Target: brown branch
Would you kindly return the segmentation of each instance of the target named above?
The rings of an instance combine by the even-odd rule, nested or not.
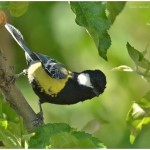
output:
[[[22,117],[25,124],[29,132],[33,130],[35,126],[35,122],[32,120],[35,120],[37,117],[36,113],[33,110],[27,102],[22,94],[18,88],[15,83],[12,66],[10,64],[9,65],[6,57],[6,53],[4,56],[4,52],[0,49],[0,89],[3,94],[3,95],[5,98],[9,103],[12,108],[16,111],[18,115]],[[41,123],[39,122],[38,121],[36,125],[38,125]]]

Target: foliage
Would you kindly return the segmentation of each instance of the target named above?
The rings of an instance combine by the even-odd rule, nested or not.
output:
[[[127,71],[132,72],[136,72],[137,74],[142,75],[140,76],[149,82],[150,80],[150,62],[146,57],[147,51],[145,50],[142,52],[141,52],[137,50],[128,43],[126,44],[129,55],[134,62],[135,64],[135,69],[128,66],[119,66],[112,69],[114,70]]]
[[[118,4],[118,2],[113,3],[109,2],[103,3],[105,2],[70,2],[71,7],[73,11],[76,15],[76,23],[81,26],[85,27],[93,39],[99,52],[100,56],[107,60],[107,50],[110,46],[111,44],[111,40],[109,35],[107,31],[110,27],[111,25],[114,21],[116,17],[123,8],[125,4],[124,2]],[[108,7],[109,16],[107,17],[105,12]],[[116,8],[115,11],[111,11],[115,8],[114,7]]]
[[[25,129],[23,124],[22,119],[19,118],[15,111],[11,108],[7,102],[3,102],[1,97],[0,102],[1,107],[0,118],[0,143],[1,141],[0,147],[3,148],[21,148],[25,147],[25,141],[27,141],[23,138],[23,134],[26,134],[26,129]]]
[[[150,91],[148,91],[148,92],[140,101],[136,102],[133,103],[128,114],[127,119],[128,126],[129,126],[131,131],[130,138],[130,142],[133,144],[135,140],[135,139],[140,132],[141,132],[143,125],[147,125],[150,124]]]
[[[34,136],[32,136],[29,142],[29,148],[73,148],[105,148],[105,147],[98,139],[91,136],[90,134],[83,132],[76,131],[76,130],[72,128],[68,125],[64,123],[54,123],[52,124],[47,124],[36,128]]]
[[[127,123],[130,128],[131,132],[130,137],[130,142],[133,144],[137,135],[141,132],[143,125],[145,125],[150,124],[150,91],[148,91],[146,95],[139,101],[138,102],[134,102],[131,107],[127,116]],[[131,59],[134,61],[135,65],[135,69],[128,66],[120,66],[113,69],[114,70],[126,71],[131,72],[135,72],[148,82],[150,82],[150,61],[146,58],[147,50],[146,48],[143,52],[141,52],[137,50],[132,46],[128,43],[127,42],[127,47],[128,53]]]
[[[133,105],[132,105],[128,115],[127,118],[127,122],[130,127],[131,125],[131,129],[130,142],[133,143],[137,135],[141,130],[143,125],[149,124],[150,122],[150,113],[149,115],[150,107],[150,91],[137,103],[133,103]],[[135,49],[128,43],[127,42],[127,46],[128,52],[130,56],[134,62],[136,66],[135,72],[140,75],[147,81],[150,82],[150,61],[147,59],[146,58],[147,51],[146,50],[142,52],[139,51]],[[139,67],[143,69],[144,70],[140,70]]]
[[[20,120],[16,123],[14,119],[15,114],[13,113],[7,112],[7,110],[11,110],[6,103],[1,106],[7,108],[1,113],[9,114],[5,120],[1,116],[0,129],[0,139],[2,143],[5,148],[24,148],[25,143],[29,141],[29,148],[105,148],[105,146],[96,138],[89,134],[82,131],[78,131],[66,124],[62,123],[47,124],[36,128],[32,137],[25,135],[21,130],[23,129],[17,130],[20,128],[17,126],[21,124]],[[99,53],[103,58],[107,60],[107,50],[110,46],[110,37],[107,31],[116,17],[123,8],[125,3],[120,3],[121,7],[116,5],[116,1],[114,4],[109,2],[108,3],[96,2],[70,2],[71,7],[73,11],[76,15],[76,23],[81,26],[85,27],[92,37],[99,51]],[[19,17],[23,15],[27,11],[29,2],[1,2],[0,5],[3,10],[5,8],[10,11],[11,15],[15,17]],[[108,5],[109,17],[107,17],[105,12]],[[113,13],[112,8],[114,7],[119,7],[122,9],[116,9]],[[26,137],[23,142],[23,137]],[[3,22],[4,19],[0,21]],[[7,121],[10,119],[12,121]]]
[[[9,10],[12,16],[15,17],[19,17],[23,15],[27,10],[29,5],[29,2],[25,1],[23,2],[0,2],[0,7],[1,9],[5,9]]]
[[[0,136],[1,148],[52,148],[101,148],[106,148],[98,139],[89,134],[82,131],[78,131],[75,129],[64,123],[59,123],[47,124],[36,128],[34,132],[30,134],[28,134],[23,126],[23,122],[18,117],[14,110],[11,108],[7,102],[2,102],[1,100],[1,108],[0,130]]]
[[[25,128],[22,124],[22,121],[10,107],[8,104],[1,101],[0,118],[0,144],[2,148],[91,148],[105,148],[102,142],[109,148],[144,148],[149,147],[149,143],[148,139],[149,135],[145,126],[149,126],[149,104],[150,94],[149,90],[150,72],[150,64],[148,52],[148,44],[145,50],[140,51],[136,49],[141,49],[149,37],[149,9],[144,9],[149,7],[149,3],[143,2],[70,2],[70,7],[64,2],[0,2],[0,6],[1,10],[6,11],[10,22],[21,30],[29,46],[33,49],[41,53],[45,53],[55,58],[68,65],[73,70],[80,71],[86,68],[90,69],[101,68],[106,74],[108,82],[106,92],[102,96],[91,101],[69,106],[49,105],[44,105],[44,115],[46,122],[51,122],[35,129],[34,133],[28,134]],[[33,108],[38,111],[35,105],[37,97],[32,92],[31,88],[22,78],[17,82],[26,97]],[[10,53],[14,53],[15,58],[14,62],[16,63],[15,68],[17,73],[25,67],[25,61],[19,61],[24,59],[24,55],[20,49],[13,43],[14,48]],[[106,60],[109,58],[110,63],[100,62],[95,53],[93,43],[95,43],[100,56]],[[77,18],[75,20],[78,25],[83,27],[82,29],[75,25],[72,10]],[[115,66],[119,66],[112,69],[125,72],[110,72],[109,69]],[[84,31],[84,27],[95,42],[93,42]],[[126,45],[126,39],[135,45],[134,47],[128,42]],[[129,141],[129,135],[127,125],[130,129],[130,144]],[[134,61],[134,67],[130,64]],[[3,19],[3,24],[7,21]],[[125,118],[127,111],[128,113],[126,119]],[[107,54],[108,48],[110,53]],[[93,124],[92,120],[96,120]],[[5,36],[0,39],[0,42]],[[134,102],[130,103],[132,99]],[[142,77],[141,81],[139,77]],[[88,124],[90,121],[92,124]],[[127,124],[126,127],[125,120]]]
[[[121,12],[124,7],[126,2],[122,2],[118,3],[119,2],[112,2],[114,3],[110,2],[107,2],[107,8],[109,15],[108,13],[108,18],[112,25],[115,20],[117,15]]]

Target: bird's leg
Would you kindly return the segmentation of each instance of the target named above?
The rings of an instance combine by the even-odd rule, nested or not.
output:
[[[42,120],[44,120],[43,116],[43,112],[40,100],[39,99],[38,103],[40,110],[41,111],[37,114],[41,116]]]
[[[12,77],[11,75],[9,81],[8,79],[8,84],[14,84],[16,80],[17,79],[22,75],[27,75],[27,69],[24,69],[21,73],[13,75]]]
[[[16,79],[23,75],[27,75],[28,74],[27,69],[24,69],[21,73],[17,74],[15,74],[15,79]]]
[[[40,111],[41,112],[37,113],[36,117],[33,121],[34,126],[42,125],[44,122],[43,112],[40,100],[39,100],[38,104],[40,109]]]

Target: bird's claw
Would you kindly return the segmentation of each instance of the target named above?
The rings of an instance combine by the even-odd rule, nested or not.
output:
[[[44,123],[44,119],[43,114],[44,113],[40,112],[36,114],[36,118],[33,120],[32,121],[34,126],[36,127],[43,124]]]
[[[27,69],[25,69],[20,73],[15,75],[15,77],[16,79],[23,75],[27,75],[28,73],[27,74]]]
[[[27,75],[27,69],[24,69],[21,73],[13,75],[12,77],[11,75],[9,81],[8,79],[8,84],[14,84],[16,80],[17,79],[22,75]]]

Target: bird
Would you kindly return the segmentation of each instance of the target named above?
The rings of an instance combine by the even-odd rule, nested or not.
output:
[[[19,30],[12,25],[8,23],[7,22],[4,26],[10,34],[24,51],[25,53],[26,60],[27,64],[27,69],[22,72],[28,77],[29,82],[31,85],[33,90],[38,97],[39,99],[40,112],[42,113],[42,109],[41,104],[45,103],[49,103],[63,105],[67,105],[76,104],[76,103],[91,99],[103,93],[106,87],[106,77],[104,73],[100,70],[99,69],[91,70],[85,70],[81,72],[74,72],[68,69],[65,65],[54,59],[46,55],[40,53],[34,52],[31,51],[26,44],[24,40],[23,36]]]

